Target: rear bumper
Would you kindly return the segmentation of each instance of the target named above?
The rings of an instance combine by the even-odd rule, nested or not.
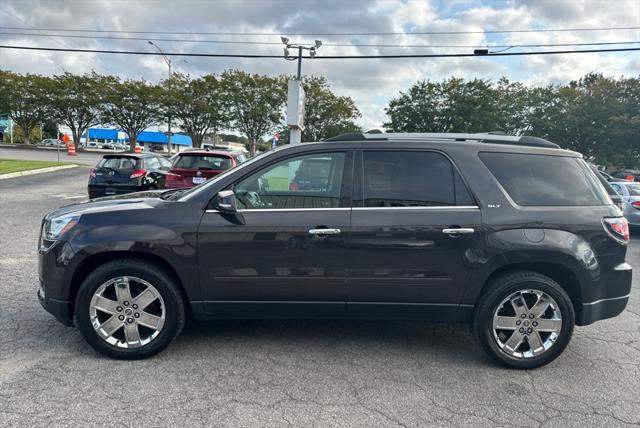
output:
[[[632,269],[630,265],[626,263],[621,263],[606,275],[601,283],[603,289],[606,290],[606,294],[594,298],[594,300],[582,303],[582,307],[577,312],[576,324],[581,326],[591,324],[599,320],[614,317],[620,314],[625,308],[628,302],[632,284]]]
[[[110,186],[106,185],[88,185],[88,194],[90,199],[106,196],[110,196],[130,193],[147,190],[142,186],[130,186],[114,185]],[[107,188],[109,190],[107,193]]]
[[[584,303],[582,306],[582,319],[577,321],[577,325],[585,325],[590,324],[596,321],[617,316],[625,309],[629,299],[629,295],[604,299],[594,302]]]

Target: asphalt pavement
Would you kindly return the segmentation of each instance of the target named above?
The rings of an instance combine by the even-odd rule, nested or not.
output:
[[[640,280],[635,277],[628,309],[616,318],[577,328],[566,353],[550,365],[533,371],[506,370],[493,364],[475,343],[466,326],[408,322],[309,321],[223,321],[188,325],[182,335],[164,352],[149,360],[128,362],[111,360],[91,350],[75,329],[60,325],[37,302],[37,242],[41,217],[51,209],[86,198],[87,168],[75,169],[0,181],[0,406],[0,426],[279,426],[356,426],[379,427],[408,426],[630,426],[640,424]],[[640,236],[631,241],[627,261],[640,268]]]

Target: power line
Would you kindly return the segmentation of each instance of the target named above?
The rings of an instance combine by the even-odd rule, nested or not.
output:
[[[548,55],[590,53],[622,52],[635,51],[640,51],[640,48],[615,48],[611,49],[595,49],[573,50],[541,51],[519,52],[503,52],[484,54],[482,55],[471,53],[431,54],[404,54],[382,55],[353,55],[331,56],[316,56],[313,60],[326,59],[383,59],[406,58],[437,58],[470,57],[513,56]],[[55,48],[7,45],[0,45],[0,49],[10,49],[42,51],[113,54],[136,55],[162,55],[158,52],[142,51],[124,51],[112,50]],[[230,54],[196,53],[164,52],[165,56],[204,57],[227,58],[283,58],[283,55],[249,54]],[[309,59],[312,57],[306,56],[305,59]]]
[[[160,31],[116,30],[76,29],[72,28],[61,29],[51,28],[21,27],[15,27],[1,26],[0,29],[5,30],[43,31],[66,32],[101,33],[155,34],[174,35],[223,35],[234,36],[238,35],[253,36],[277,36],[281,35],[320,36],[378,36],[419,35],[445,35],[468,34],[493,34],[516,33],[557,32],[576,32],[634,30],[640,30],[640,27],[611,27],[589,28],[559,28],[551,29],[547,28],[529,29],[483,30],[463,31],[437,31],[393,32],[300,32],[285,30],[278,32],[185,32]]]
[[[538,47],[559,47],[582,46],[616,45],[635,44],[640,43],[640,41],[619,41],[615,42],[600,42],[566,43],[528,44],[483,45],[479,44],[474,45],[428,44],[411,45],[399,44],[370,44],[348,43],[323,43],[323,46],[346,47],[398,48],[474,48],[478,47],[497,48]],[[108,40],[152,41],[165,42],[196,43],[227,44],[250,45],[282,45],[282,42],[252,41],[212,40],[200,40],[168,38],[127,37],[111,36],[73,35],[67,35],[40,33],[6,32],[0,32],[0,35],[10,35],[44,37],[55,37],[85,39]]]

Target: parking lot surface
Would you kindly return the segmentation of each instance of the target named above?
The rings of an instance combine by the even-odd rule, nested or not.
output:
[[[87,346],[75,329],[63,326],[41,308],[37,300],[37,241],[41,217],[53,208],[86,198],[87,167],[0,181],[0,426],[75,426],[79,425],[174,426],[503,426],[630,426],[640,424],[640,281],[636,273],[629,305],[619,317],[576,329],[570,346],[556,362],[532,372],[500,369],[484,355],[465,326],[432,324],[421,322],[284,321],[223,321],[188,325],[182,335],[164,352],[149,360],[128,362],[106,359]],[[637,270],[640,266],[640,237],[636,235],[630,244],[627,259]]]

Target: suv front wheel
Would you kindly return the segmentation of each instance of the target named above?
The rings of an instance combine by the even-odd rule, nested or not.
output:
[[[75,321],[82,335],[93,348],[102,353],[113,358],[124,359],[139,359],[149,357],[163,350],[181,331],[185,322],[185,312],[183,299],[172,278],[156,266],[143,261],[122,259],[109,262],[98,268],[85,279],[80,288],[76,299],[75,310]]]
[[[550,278],[534,272],[518,271],[499,276],[488,285],[488,291],[480,300],[473,319],[472,330],[483,348],[494,360],[506,366],[522,369],[533,369],[549,363],[559,356],[568,344],[572,335],[575,319],[574,309],[569,296],[559,284]]]

